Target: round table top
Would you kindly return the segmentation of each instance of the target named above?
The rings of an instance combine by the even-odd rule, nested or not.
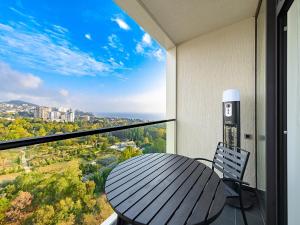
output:
[[[211,169],[200,162],[183,156],[172,154],[156,153],[154,154],[147,154],[135,157],[120,164],[112,170],[107,179],[105,186],[105,190],[108,200],[115,211],[121,219],[133,224],[147,224],[156,225],[169,224],[173,225],[196,224],[208,224],[217,218],[221,212],[224,206],[226,198],[224,192],[224,184],[217,174]]]

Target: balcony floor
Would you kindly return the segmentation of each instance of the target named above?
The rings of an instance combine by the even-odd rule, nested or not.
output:
[[[240,209],[237,209],[232,207],[228,205],[226,205],[223,210],[222,213],[211,225],[244,225],[241,212]],[[250,209],[245,210],[247,219],[249,225],[265,225],[265,223],[261,212],[259,208],[258,202],[257,199],[254,203],[254,206]]]
[[[221,214],[218,218],[218,219],[214,221],[211,225],[244,225],[241,212],[240,210],[232,207],[228,205],[226,205],[223,210]],[[257,201],[255,201],[254,206],[250,209],[246,210],[246,215],[248,222],[249,225],[265,225],[264,219],[263,218]],[[111,224],[112,225],[116,225],[116,220],[115,223]]]

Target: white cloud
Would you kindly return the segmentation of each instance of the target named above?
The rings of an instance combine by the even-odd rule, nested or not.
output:
[[[98,112],[119,112],[150,113],[165,113],[166,108],[166,97],[165,86],[153,87],[151,89],[140,92],[134,93],[136,94],[111,96],[111,95],[91,95],[87,93],[78,93],[78,95],[71,97],[70,101],[80,109],[85,111]],[[121,76],[123,75],[119,75],[118,79],[126,81],[128,79]]]
[[[128,80],[128,77],[127,77],[122,74],[116,74],[116,77],[120,80],[124,81]]]
[[[118,40],[117,36],[114,34],[110,34],[112,35],[108,36],[108,45],[113,48],[117,48]]]
[[[117,68],[123,67],[124,65],[125,64],[121,61],[119,61],[119,62],[112,57],[107,60],[111,63],[112,67]]]
[[[22,100],[34,103],[38,105],[71,107],[75,109],[81,109],[85,111],[98,112],[128,112],[151,113],[165,113],[166,96],[165,81],[159,80],[153,82],[154,85],[148,87],[148,89],[140,91],[136,90],[133,94],[120,94],[115,93],[112,95],[106,95],[100,92],[93,93],[89,90],[77,92],[71,92],[65,88],[49,90],[44,86],[42,80],[37,76],[32,74],[22,73],[13,69],[5,63],[0,62],[0,101],[13,100]],[[126,82],[128,78],[122,74],[114,74],[118,80]],[[112,57],[111,62],[116,61]],[[28,83],[23,81],[28,80]]]
[[[68,29],[65,28],[61,26],[57,25],[52,25],[55,31],[60,32],[58,33],[64,34],[68,32],[69,32]]]
[[[91,40],[92,39],[91,34],[85,34],[84,37],[89,40]]]
[[[116,34],[110,34],[112,35],[108,36],[108,45],[112,48],[119,50],[121,52],[125,51],[124,50],[124,47],[119,38]]]
[[[13,28],[7,25],[0,23],[0,30],[9,31],[13,31]]]
[[[65,97],[69,96],[69,91],[65,89],[61,89],[60,91],[59,89],[59,94],[64,97]]]
[[[145,45],[151,45],[152,44],[152,40],[149,34],[147,33],[146,32],[143,36],[142,40]]]
[[[30,74],[24,74],[12,69],[10,66],[4,63],[0,62],[0,78],[1,88],[4,89],[11,88],[13,89],[18,88],[23,90],[24,89],[36,89],[40,87],[42,83],[42,81],[40,77]]]
[[[130,26],[122,19],[118,17],[110,19],[112,20],[112,21],[117,23],[120,28],[126,30],[130,30]]]
[[[154,90],[150,90],[123,98],[122,99],[129,107],[127,107],[123,106],[127,112],[133,111],[136,109],[135,108],[144,113],[150,112],[151,113],[163,113],[165,112],[166,100],[166,96],[165,87],[158,87],[154,88],[152,89]]]
[[[163,52],[162,49],[158,49],[154,51],[153,50],[153,55],[158,61],[162,61],[164,58]]]
[[[38,77],[31,74],[27,74],[29,75],[26,75],[20,79],[20,83],[24,86],[22,87],[29,88],[38,88],[42,82],[42,80]]]
[[[17,14],[24,17],[29,18],[34,18],[25,14],[13,7],[8,8]]]
[[[99,61],[91,55],[81,50],[70,42],[67,35],[68,34],[68,30],[57,25],[53,25],[43,31],[39,29],[34,25],[28,27],[25,23],[19,22],[12,25],[5,24],[1,24],[0,29],[0,57],[5,58],[13,58],[16,62],[29,68],[49,73],[50,72],[65,75],[86,76],[84,75],[93,76],[100,75],[111,70],[110,65],[103,61]]]
[[[35,75],[28,73],[23,73],[12,68],[7,64],[0,61],[0,101],[15,100],[22,100],[41,105],[56,106],[68,106],[69,103],[67,98],[62,98],[62,95],[67,95],[67,91],[47,89],[45,86],[41,78]]]
[[[145,34],[143,35],[141,41],[137,42],[135,49],[135,52],[138,54],[150,57],[153,57],[159,61],[163,61],[165,57],[165,55],[162,49],[156,45],[153,44],[151,36],[147,33],[143,33]]]
[[[139,53],[143,53],[144,51],[144,49],[141,43],[137,43],[136,48],[136,52]]]

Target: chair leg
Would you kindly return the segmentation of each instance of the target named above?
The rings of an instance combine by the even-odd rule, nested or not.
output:
[[[125,221],[118,216],[116,225],[126,225],[127,224],[126,221]]]
[[[240,206],[243,218],[244,224],[247,225],[248,225],[248,224],[244,208],[242,197],[242,192],[241,185],[239,185],[239,194]]]

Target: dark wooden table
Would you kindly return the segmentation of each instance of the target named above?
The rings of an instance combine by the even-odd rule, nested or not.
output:
[[[106,181],[105,190],[108,200],[115,211],[118,215],[118,224],[144,224],[159,225],[168,224],[173,225],[196,224],[209,224],[219,216],[225,204],[224,185],[220,178],[213,170],[201,163],[187,157],[173,154],[147,154],[135,157],[120,164],[111,172]]]

